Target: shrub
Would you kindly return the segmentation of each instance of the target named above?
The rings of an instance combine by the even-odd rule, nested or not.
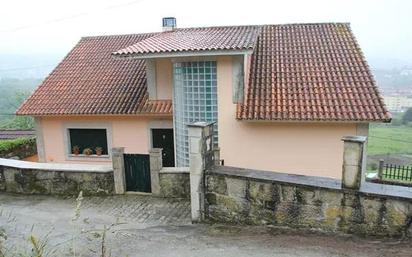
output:
[[[406,124],[412,122],[412,108],[409,108],[405,113],[402,118],[404,124]]]
[[[7,153],[12,151],[15,149],[24,145],[34,144],[35,142],[35,138],[30,137],[26,137],[24,138],[19,138],[11,140],[4,140],[0,141],[0,154],[3,153]]]

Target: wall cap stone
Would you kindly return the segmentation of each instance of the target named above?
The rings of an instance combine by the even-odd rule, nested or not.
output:
[[[112,150],[112,154],[118,153],[119,154],[123,154],[124,152],[125,147],[113,147]]]
[[[13,168],[24,169],[37,170],[56,171],[79,172],[104,173],[114,172],[111,165],[84,164],[54,163],[41,163],[24,161],[0,158],[0,166],[4,166]]]
[[[188,167],[163,167],[160,171],[159,173],[185,173],[189,174],[190,172],[190,168]]]
[[[271,181],[289,184],[295,184],[305,186],[317,187],[331,189],[335,190],[337,189],[341,190],[341,181],[336,179],[324,177],[320,177],[299,175],[268,171],[259,170],[245,169],[235,167],[225,166],[216,166],[211,170],[207,171],[215,174],[219,174],[228,176],[249,178],[253,179]]]
[[[364,182],[361,186],[359,191],[362,193],[367,194],[377,195],[383,197],[388,197],[400,199],[404,200],[408,200],[412,202],[412,188],[408,188],[403,186],[389,185],[373,183],[368,182]]]
[[[367,137],[365,136],[344,136],[342,139],[342,141],[351,142],[356,142],[363,143],[367,141]]]
[[[210,174],[223,175],[223,176],[265,181],[293,186],[303,186],[317,188],[323,188],[331,190],[336,190],[346,192],[358,191],[361,195],[373,195],[381,197],[385,197],[410,201],[412,202],[412,188],[408,188],[400,186],[385,185],[367,182],[362,184],[360,190],[344,189],[341,186],[341,181],[333,178],[298,175],[268,171],[245,169],[226,166],[216,166],[214,169],[206,171]]]
[[[210,125],[212,125],[216,122],[196,122],[186,125],[189,127],[202,127],[200,128],[206,127]]]
[[[156,154],[161,154],[162,150],[162,148],[152,148],[150,149],[149,150],[149,154],[153,154],[151,153]]]

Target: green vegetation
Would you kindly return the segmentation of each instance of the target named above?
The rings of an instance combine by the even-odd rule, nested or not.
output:
[[[371,124],[369,133],[368,150],[368,155],[393,154],[412,154],[412,126],[408,126],[404,125],[396,126],[390,124],[386,125],[377,125]]]
[[[36,139],[27,137],[25,138],[20,138],[12,140],[4,140],[0,141],[0,153],[8,152],[11,151],[16,148],[23,145],[32,144],[36,141],[34,140]]]
[[[411,122],[412,122],[412,108],[409,108],[405,113],[402,118],[403,124],[407,124]]]
[[[6,128],[27,129],[33,127],[33,122],[32,118],[28,117],[16,116],[14,114],[17,109],[25,99],[29,96],[36,86],[40,84],[41,80],[39,79],[6,79],[0,79],[0,128]]]
[[[404,124],[404,115],[400,114],[394,114],[393,120],[391,124],[370,124],[368,143],[368,160],[367,167],[368,173],[376,173],[378,170],[378,163],[380,159],[384,160],[385,164],[404,166],[412,166],[412,126],[410,122]],[[388,170],[386,175],[384,174],[383,179],[389,181],[396,182],[405,182],[405,179],[410,177],[409,171],[400,171]]]

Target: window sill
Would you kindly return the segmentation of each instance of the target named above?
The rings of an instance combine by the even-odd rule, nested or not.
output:
[[[108,161],[110,160],[110,156],[108,155],[91,155],[79,154],[77,155],[73,154],[69,154],[67,158],[67,160],[84,161]]]

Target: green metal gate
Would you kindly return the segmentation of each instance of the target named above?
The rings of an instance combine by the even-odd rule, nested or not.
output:
[[[150,169],[149,155],[141,154],[124,154],[125,173],[126,183],[126,190],[129,191],[147,192],[151,192],[151,188]]]

